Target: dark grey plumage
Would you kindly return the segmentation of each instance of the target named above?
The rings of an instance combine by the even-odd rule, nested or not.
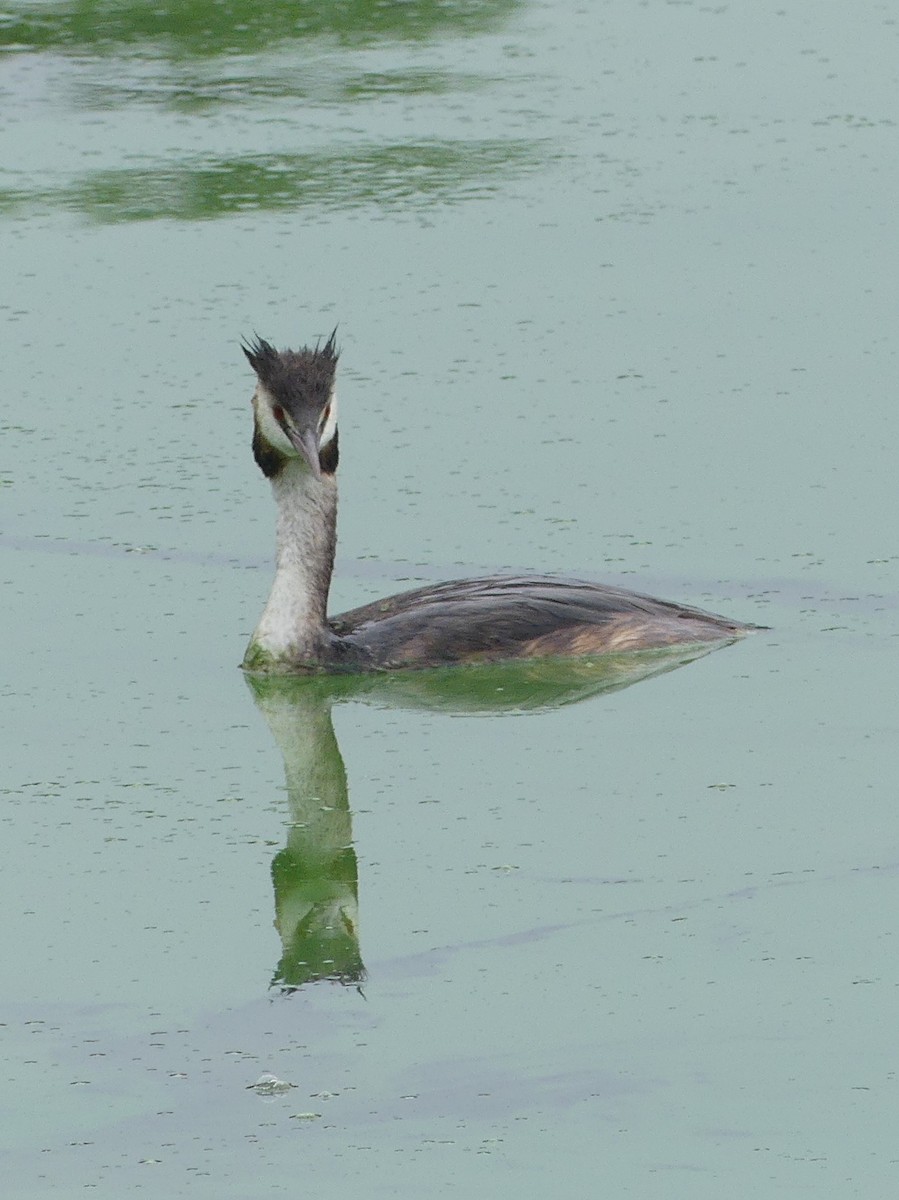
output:
[[[496,661],[521,657],[583,656],[694,643],[734,640],[751,627],[700,610],[598,583],[545,576],[497,576],[448,582],[392,596],[330,618],[329,627],[343,648],[337,653],[372,669],[387,669],[426,665]]]

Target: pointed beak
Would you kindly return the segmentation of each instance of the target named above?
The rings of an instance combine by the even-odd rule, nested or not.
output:
[[[291,425],[285,423],[284,430],[291,443],[305,461],[316,479],[320,479],[322,474],[319,459],[319,439],[312,430],[299,430]]]

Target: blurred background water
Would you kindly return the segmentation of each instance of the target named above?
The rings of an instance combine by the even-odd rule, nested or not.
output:
[[[712,1197],[893,1195],[898,1086],[889,1041],[897,1010],[892,914],[899,902],[895,690],[899,556],[894,529],[897,22],[888,6],[481,0],[142,4],[10,2],[0,16],[0,327],[4,331],[0,458],[0,585],[3,605],[2,1132],[6,1194],[244,1198],[269,1193],[411,1195]],[[249,454],[251,376],[237,342],[254,331],[282,346],[309,342],[340,327],[341,513],[335,609],[417,582],[508,567],[594,576],[771,626],[770,631],[672,671],[652,661],[562,677],[526,671],[253,691],[236,668],[269,587],[273,538],[271,498]],[[252,1087],[268,1071],[292,1088]]]

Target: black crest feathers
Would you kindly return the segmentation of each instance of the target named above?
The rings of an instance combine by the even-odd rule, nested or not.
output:
[[[324,407],[330,397],[339,353],[336,347],[336,327],[324,345],[317,344],[313,347],[304,347],[298,351],[288,350],[280,351],[257,335],[240,345],[263,386],[286,407],[293,410],[295,406]]]
[[[248,360],[256,373],[260,377],[270,369],[276,360],[280,357],[276,349],[268,342],[256,335],[252,341],[245,341],[241,343],[241,347]]]

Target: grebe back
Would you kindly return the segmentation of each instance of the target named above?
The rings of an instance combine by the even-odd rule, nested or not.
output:
[[[335,378],[338,355],[334,331],[324,346],[281,352],[259,337],[242,347],[255,372],[253,452],[256,462],[271,484],[277,507],[277,571],[268,601],[242,661],[245,670],[256,673],[364,672],[543,657],[581,657],[734,640],[754,627],[696,609],[603,584],[543,576],[501,576],[457,580],[407,591],[329,618],[327,604],[336,544],[338,437]]]

